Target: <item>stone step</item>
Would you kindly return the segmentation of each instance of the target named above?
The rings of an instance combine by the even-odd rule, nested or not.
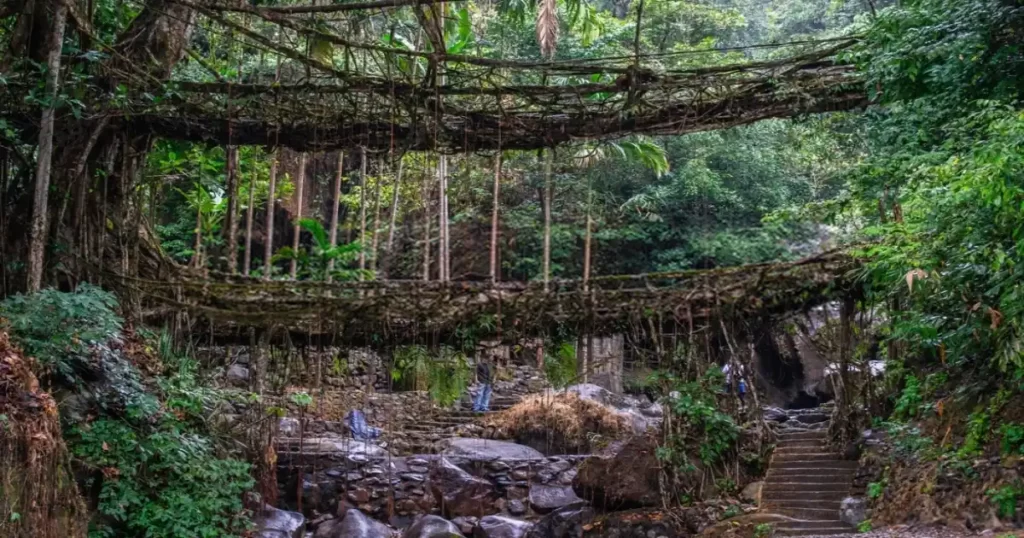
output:
[[[776,451],[773,455],[772,462],[778,462],[801,461],[832,461],[841,462],[848,461],[842,459],[839,455],[829,452],[809,452],[801,451],[797,452],[793,451]]]
[[[804,500],[807,499],[812,500],[831,501],[840,502],[848,495],[849,491],[837,489],[831,490],[797,489],[792,490],[762,490],[762,502],[783,502]]]
[[[819,477],[815,477],[813,481],[807,480],[779,481],[767,480],[763,488],[762,498],[772,498],[772,495],[779,493],[814,491],[821,492],[840,492],[845,493],[849,492],[852,480],[845,479],[828,482]]]
[[[824,442],[824,440],[792,440],[788,441],[780,441],[776,443],[775,450],[796,450],[800,449],[812,451],[817,450],[828,450],[827,446]]]
[[[804,529],[789,527],[777,527],[775,530],[775,536],[825,536],[853,534],[853,530],[842,525],[842,522],[831,522],[834,526],[811,529]],[[785,525],[789,525],[788,521]]]
[[[834,473],[804,472],[799,471],[814,471],[805,469],[783,471],[777,470],[770,470],[765,480],[767,485],[786,483],[797,484],[833,484],[850,485],[855,477],[855,473],[851,471],[838,471]]]
[[[778,499],[773,497],[768,499],[763,499],[763,505],[768,508],[785,509],[811,509],[834,510],[836,515],[838,515],[842,499],[838,500],[818,499],[805,497],[794,499]]]
[[[802,431],[784,432],[779,435],[779,442],[794,441],[819,440],[825,440],[827,433],[825,430],[815,430],[813,431]]]
[[[838,505],[835,509],[815,508],[794,508],[767,506],[766,508],[769,512],[800,519],[819,520],[832,519],[838,522],[839,512]]]
[[[859,462],[854,461],[838,460],[832,460],[796,459],[788,460],[773,461],[768,469],[773,470],[782,470],[809,469],[823,471],[818,474],[829,474],[840,470],[855,471]]]

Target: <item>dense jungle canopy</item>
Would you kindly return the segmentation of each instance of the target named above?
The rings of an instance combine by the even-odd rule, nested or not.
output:
[[[753,353],[758,327],[831,301],[843,305],[834,358],[842,364],[841,441],[874,422],[932,440],[915,446],[915,456],[972,479],[966,462],[986,454],[1019,457],[1024,451],[1018,408],[1024,393],[1024,139],[1024,4],[1010,0],[0,0],[0,348],[0,466],[27,460],[40,478],[73,470],[74,480],[38,481],[38,488],[16,488],[17,476],[0,471],[0,512],[0,534],[22,536],[47,520],[45,535],[196,536],[241,536],[249,526],[242,494],[268,488],[265,430],[242,441],[216,433],[205,417],[228,400],[264,403],[262,377],[249,396],[225,395],[207,379],[217,367],[190,355],[201,338],[256,344],[255,328],[287,327],[307,335],[351,337],[386,348],[396,344],[382,327],[412,322],[445,334],[414,341],[436,347],[451,380],[467,376],[445,346],[469,350],[486,338],[538,337],[555,362],[559,344],[630,323],[653,340],[666,321],[705,329],[707,361]],[[118,376],[120,400],[79,413],[41,393],[33,375],[57,395],[75,393],[120,352],[146,357]],[[1019,527],[1024,486],[995,480],[981,499]],[[699,386],[674,351],[656,348],[670,364],[653,378],[664,396]],[[679,420],[705,432],[739,419],[716,414],[712,396],[702,412],[678,411]],[[846,367],[884,361],[884,381],[855,388]],[[59,439],[40,457],[16,439]],[[7,420],[44,417],[39,430],[7,428]],[[32,373],[14,363],[15,345],[35,357]],[[15,401],[32,401],[31,412],[17,412]]]

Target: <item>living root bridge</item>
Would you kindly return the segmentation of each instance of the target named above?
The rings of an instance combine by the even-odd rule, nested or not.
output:
[[[395,340],[416,340],[426,335],[445,335],[486,322],[487,330],[508,337],[542,335],[558,324],[576,327],[595,335],[618,332],[632,323],[655,317],[681,324],[699,323],[710,318],[768,317],[783,316],[850,294],[855,286],[857,261],[844,252],[831,252],[796,262],[752,265],[723,269],[594,278],[586,290],[579,280],[554,281],[548,293],[537,283],[514,283],[391,281],[339,283],[279,281],[265,282],[239,277],[221,277],[210,280],[177,279],[164,282],[124,279],[124,283],[153,303],[185,310],[208,320],[219,332],[241,334],[237,329],[252,328],[275,331],[282,328],[312,338],[340,336],[348,341],[370,340],[385,333]]]

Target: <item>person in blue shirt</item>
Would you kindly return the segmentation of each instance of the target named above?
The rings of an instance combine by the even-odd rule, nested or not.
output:
[[[374,440],[380,437],[381,433],[380,428],[369,426],[365,415],[362,410],[354,409],[348,413],[345,420],[346,424],[354,439],[364,441]]]

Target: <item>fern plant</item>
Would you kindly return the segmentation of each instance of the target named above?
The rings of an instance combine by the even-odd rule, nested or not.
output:
[[[303,218],[298,221],[298,225],[312,236],[314,243],[311,248],[296,250],[290,247],[285,247],[279,250],[273,257],[274,261],[296,259],[300,275],[315,280],[327,280],[328,276],[337,281],[351,281],[372,278],[373,273],[367,270],[351,269],[345,266],[356,261],[362,251],[361,245],[356,242],[340,245],[331,246],[328,233],[322,224],[317,219]]]

